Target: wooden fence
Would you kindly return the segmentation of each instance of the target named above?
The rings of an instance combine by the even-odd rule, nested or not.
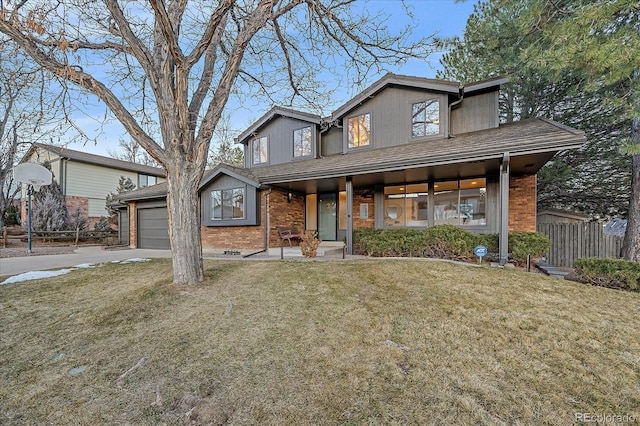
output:
[[[604,234],[602,224],[595,222],[591,223],[543,223],[537,225],[537,230],[551,238],[552,245],[547,255],[547,261],[550,265],[565,267],[572,267],[574,259],[587,257],[610,258],[619,258],[621,253],[623,237]]]

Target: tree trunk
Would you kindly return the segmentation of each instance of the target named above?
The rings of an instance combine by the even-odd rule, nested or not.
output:
[[[636,154],[632,156],[632,171],[630,200],[626,231],[623,243],[623,258],[631,261],[640,262],[640,154]],[[631,136],[633,142],[636,146],[640,145],[640,117],[633,120]]]
[[[201,177],[197,167],[180,158],[167,167],[167,200],[169,227],[169,235],[172,249],[174,284],[195,284],[204,280],[203,268],[201,233],[200,227],[201,223],[198,193],[198,187]]]

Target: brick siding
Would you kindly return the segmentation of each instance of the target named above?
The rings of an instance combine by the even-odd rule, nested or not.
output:
[[[136,202],[129,202],[129,225],[130,233],[129,244],[131,248],[137,248],[137,217]]]
[[[374,189],[362,189],[360,190],[354,190],[353,211],[353,229],[366,228],[374,228],[375,224],[374,209]],[[368,204],[368,219],[360,219],[360,204]]]
[[[509,232],[517,231],[532,232],[536,232],[536,175],[527,175],[525,176],[511,176],[509,186]]]

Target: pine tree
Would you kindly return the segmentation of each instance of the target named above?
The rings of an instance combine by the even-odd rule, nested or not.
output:
[[[35,231],[58,231],[67,230],[69,226],[69,216],[64,196],[61,188],[54,177],[50,185],[42,186],[39,191],[34,192],[32,204],[32,229]],[[42,165],[49,170],[51,170],[49,162]]]
[[[522,52],[537,43],[540,37],[534,30],[524,31],[517,18],[526,15],[532,6],[531,1],[512,1],[493,0],[476,5],[469,19],[462,39],[454,40],[451,51],[442,58],[443,70],[438,77],[469,82],[499,75],[508,75],[511,80],[501,93],[500,105],[501,121],[507,122],[534,117],[546,117],[585,131],[588,141],[582,148],[559,153],[538,173],[538,208],[555,208],[575,210],[601,217],[625,215],[629,206],[630,164],[621,150],[625,140],[620,136],[630,127],[630,119],[625,115],[623,106],[608,100],[623,89],[617,86],[588,90],[587,83],[581,74],[569,69],[558,75],[549,71],[548,67],[522,62]]]
[[[125,178],[124,176],[120,176],[119,183],[115,193],[111,191],[106,197],[106,209],[109,216],[109,221],[112,223],[117,223],[117,214],[118,210],[113,206],[117,203],[118,195],[135,190],[136,186],[133,182],[131,178]]]

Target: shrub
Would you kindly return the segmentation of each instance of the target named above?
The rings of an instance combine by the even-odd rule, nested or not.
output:
[[[480,234],[476,236],[478,244],[487,247],[489,253],[497,253],[499,250],[499,234]]]
[[[359,229],[354,232],[354,247],[357,253],[365,254],[369,256],[381,257],[404,256],[423,256],[425,246],[423,232],[419,230],[402,228],[384,229]]]
[[[526,260],[528,255],[530,255],[534,258],[540,258],[546,253],[547,253],[551,245],[551,241],[546,235],[535,232],[514,232],[509,234],[509,252],[511,253],[511,257],[517,261],[522,262]]]
[[[438,225],[428,228],[424,232],[424,239],[426,247],[426,251],[429,256],[448,259],[473,256],[473,249],[478,243],[478,237],[458,227],[451,225]]]
[[[310,258],[315,258],[317,255],[317,249],[321,242],[317,237],[315,231],[305,230],[301,235],[301,240],[300,246],[303,256]]]
[[[108,231],[112,231],[111,225],[110,224],[107,217],[101,216],[99,221],[95,223],[94,228],[95,231],[101,231],[105,232]]]
[[[575,260],[574,264],[578,278],[594,285],[610,288],[624,289],[634,291],[640,291],[640,263],[617,259],[585,258]]]
[[[14,205],[10,204],[6,210],[4,219],[4,223],[6,226],[19,225],[20,223],[20,212],[18,208]]]

